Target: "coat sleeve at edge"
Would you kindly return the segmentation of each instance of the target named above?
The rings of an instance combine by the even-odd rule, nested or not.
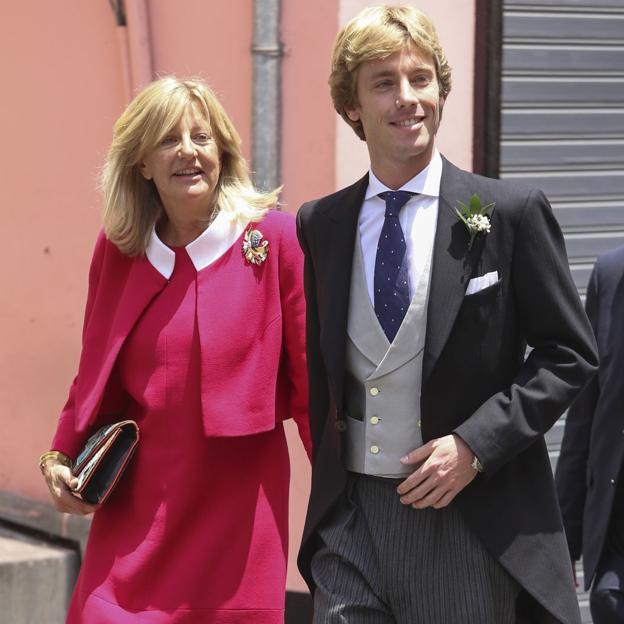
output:
[[[541,191],[532,191],[528,196],[517,230],[512,262],[510,288],[516,301],[518,323],[532,351],[508,388],[492,396],[454,431],[471,447],[483,465],[486,475],[491,474],[542,436],[559,418],[597,370],[598,361],[594,337],[570,274],[562,233],[545,196]]]
[[[82,447],[87,436],[84,432],[77,432],[75,424],[75,396],[78,377],[75,377],[71,385],[68,398],[59,418],[57,429],[52,442],[51,449],[63,452],[72,459],[76,457]],[[106,241],[104,234],[100,231],[95,247],[89,271],[87,300],[85,310],[82,335],[83,341],[92,313],[100,278],[105,251]]]
[[[563,521],[571,557],[575,560],[581,559],[582,545],[583,516],[587,491],[586,477],[590,436],[594,413],[600,393],[599,384],[599,377],[595,376],[578,397],[568,412],[560,456],[557,464],[556,477],[557,492],[562,513]],[[597,335],[599,289],[598,264],[592,272],[588,286],[586,302],[586,311],[595,335]]]
[[[305,346],[305,301],[303,289],[303,258],[295,233],[294,221],[289,219],[282,232],[279,267],[280,293],[283,323],[283,340],[285,355],[285,370],[290,384],[289,401],[289,414],[296,422],[301,439],[310,460],[312,456],[312,445],[310,433],[308,413],[308,389]]]
[[[306,302],[306,344],[309,391],[308,399],[310,419],[310,426],[314,451],[319,447],[323,433],[329,407],[329,392],[327,375],[320,349],[320,325],[318,309],[316,282],[313,262],[310,247],[306,235],[307,226],[304,222],[305,205],[299,211],[297,217],[297,233],[304,257],[304,286]]]

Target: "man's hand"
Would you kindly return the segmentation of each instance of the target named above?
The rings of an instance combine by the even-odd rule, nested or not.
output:
[[[457,435],[453,434],[432,440],[423,446],[411,452],[400,461],[404,464],[421,464],[414,472],[398,486],[397,491],[401,496],[400,500],[404,504],[410,504],[415,508],[420,509],[430,507],[438,509],[447,506],[461,490],[465,488],[476,476],[477,472],[471,465],[475,455],[465,442]]]

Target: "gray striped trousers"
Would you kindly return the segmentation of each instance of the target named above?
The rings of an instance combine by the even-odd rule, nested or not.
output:
[[[312,574],[317,587],[314,597],[314,624],[513,624],[515,620],[515,601],[521,588],[485,549],[452,506],[439,510],[431,508],[419,510],[401,504],[396,489],[398,481],[351,474],[343,499],[318,532],[320,547],[312,559]]]

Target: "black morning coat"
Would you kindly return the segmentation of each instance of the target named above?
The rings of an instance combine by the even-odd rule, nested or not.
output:
[[[557,488],[570,552],[573,559],[578,560],[583,555],[586,590],[590,585],[605,546],[609,521],[612,512],[618,477],[624,461],[624,246],[600,256],[592,273],[587,290],[586,309],[597,339],[600,361],[599,374],[594,377],[569,410],[556,476]]]
[[[569,271],[562,234],[544,193],[463,172],[444,159],[429,297],[421,399],[422,434],[425,441],[455,432],[469,444],[485,468],[453,503],[490,552],[524,588],[517,602],[518,622],[580,624],[580,618],[547,449],[543,437],[593,375],[597,366],[596,343]],[[310,560],[316,548],[315,529],[344,490],[347,475],[341,459],[346,337],[352,259],[358,216],[368,182],[367,175],[353,185],[321,199],[304,204],[298,213],[298,233],[305,257],[305,286],[307,301],[307,341],[310,394],[310,414],[314,453],[311,494],[298,564],[311,590]],[[478,236],[470,247],[468,231],[453,211],[459,201],[466,203],[475,192],[484,204],[495,202],[490,234]],[[497,270],[500,281],[475,294],[464,296],[469,279]],[[526,344],[533,348],[525,362]]]

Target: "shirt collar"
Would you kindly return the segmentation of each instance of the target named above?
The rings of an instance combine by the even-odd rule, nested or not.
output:
[[[185,248],[196,270],[200,271],[225,253],[242,233],[247,224],[239,221],[232,221],[226,212],[221,211],[210,226],[192,242],[188,244]],[[148,260],[160,274],[167,279],[171,277],[175,264],[175,252],[160,240],[154,227],[145,252]]]
[[[440,191],[440,185],[442,170],[442,159],[437,149],[435,149],[431,160],[425,169],[409,180],[397,190],[407,191],[418,194],[434,197],[439,197]],[[365,199],[369,199],[378,195],[383,192],[392,191],[377,178],[371,169],[369,172],[369,181],[367,190],[365,195]]]

